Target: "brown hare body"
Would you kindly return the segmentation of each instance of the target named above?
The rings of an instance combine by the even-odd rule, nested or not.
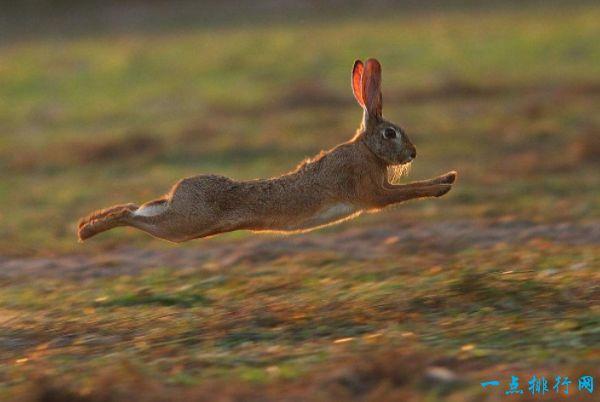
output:
[[[363,123],[353,139],[304,162],[293,171],[275,178],[246,181],[237,181],[218,175],[201,175],[180,180],[166,196],[138,207],[133,204],[119,205],[93,213],[80,221],[78,235],[82,241],[98,233],[120,226],[131,226],[163,239],[179,242],[236,230],[292,232],[309,230],[357,216],[362,212],[376,211],[386,206],[415,198],[438,197],[448,192],[457,175],[453,171],[434,179],[402,185],[391,184],[388,180],[388,166],[409,163],[416,155],[416,151],[401,128],[383,119],[381,112],[381,70],[378,61],[371,59],[364,65],[358,60],[353,69],[352,81],[355,97],[364,110]]]

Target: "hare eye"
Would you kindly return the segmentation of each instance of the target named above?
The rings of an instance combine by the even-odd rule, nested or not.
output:
[[[397,134],[395,130],[391,128],[386,128],[384,131],[383,136],[384,134],[384,138],[389,139],[393,139],[397,137]]]

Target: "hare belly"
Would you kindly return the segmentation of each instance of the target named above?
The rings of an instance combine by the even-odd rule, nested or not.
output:
[[[347,203],[338,203],[320,210],[316,214],[300,223],[296,229],[307,229],[337,222],[354,217],[360,214],[362,210],[351,204]]]

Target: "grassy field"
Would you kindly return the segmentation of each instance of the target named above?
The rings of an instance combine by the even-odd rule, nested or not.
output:
[[[327,19],[308,14],[293,23],[263,22],[124,32],[93,32],[77,36],[35,36],[1,43],[0,57],[0,400],[22,391],[62,394],[64,386],[92,401],[127,400],[184,395],[201,400],[273,399],[295,398],[386,400],[502,400],[511,374],[520,374],[524,390],[531,375],[597,375],[600,358],[600,195],[600,7],[589,5],[391,11],[382,16],[347,13]],[[127,229],[107,233],[84,244],[76,243],[76,219],[92,210],[122,202],[144,202],[164,193],[180,177],[210,172],[242,179],[277,175],[294,167],[299,161],[351,137],[361,118],[349,86],[350,67],[355,58],[379,57],[383,66],[384,115],[404,126],[419,153],[407,181],[458,170],[460,180],[444,198],[408,204],[313,233],[288,237],[236,233],[174,246]],[[482,389],[478,381],[502,379],[501,389]]]

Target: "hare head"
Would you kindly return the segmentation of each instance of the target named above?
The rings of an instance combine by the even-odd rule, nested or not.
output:
[[[379,158],[388,165],[402,165],[410,163],[416,156],[416,149],[400,126],[384,119],[382,115],[381,70],[381,64],[375,59],[368,59],[364,65],[359,59],[355,61],[352,73],[352,87],[354,96],[359,104],[363,109],[363,120],[359,132],[368,148]]]

